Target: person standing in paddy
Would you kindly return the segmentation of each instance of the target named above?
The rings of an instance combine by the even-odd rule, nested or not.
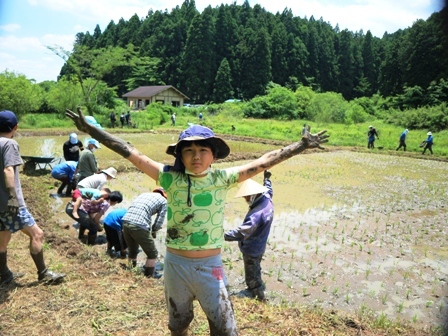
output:
[[[266,301],[264,290],[265,286],[261,276],[261,261],[265,251],[267,242],[269,235],[274,213],[274,209],[272,200],[273,194],[272,184],[270,178],[271,172],[265,170],[263,185],[260,184],[251,179],[249,179],[243,182],[235,197],[243,197],[249,206],[249,210],[242,224],[236,229],[227,231],[224,235],[225,241],[238,241],[238,245],[243,257],[245,276],[245,281],[247,286],[246,293],[260,301]]]
[[[84,149],[84,147],[82,143],[78,138],[77,134],[72,132],[69,136],[69,140],[64,143],[63,146],[63,154],[65,161],[74,161],[78,162],[79,160],[80,154]]]
[[[206,127],[193,125],[180,133],[177,143],[168,146],[166,153],[175,157],[174,165],[164,165],[142,154],[126,141],[90,125],[78,109],[79,115],[67,109],[66,115],[74,121],[78,129],[85,132],[98,139],[105,145],[124,157],[164,188],[167,194],[168,207],[166,244],[167,248],[164,267],[165,287],[165,295],[169,317],[168,326],[172,335],[187,335],[189,326],[194,317],[193,301],[198,300],[207,317],[211,335],[237,335],[236,321],[231,302],[226,288],[227,283],[223,269],[221,257],[221,250],[224,244],[223,216],[226,196],[229,189],[246,180],[310,148],[322,148],[321,144],[328,141],[325,130],[314,135],[309,133],[299,141],[280,149],[269,152],[257,159],[241,166],[224,169],[212,169],[211,164],[217,159],[223,159],[229,155],[230,149],[224,140],[214,135],[213,131]]]

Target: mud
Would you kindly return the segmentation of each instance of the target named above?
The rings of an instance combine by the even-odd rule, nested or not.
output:
[[[275,215],[273,226],[262,265],[269,303],[299,306],[316,306],[352,312],[369,309],[379,316],[408,321],[420,326],[445,325],[448,314],[448,294],[447,285],[448,273],[446,227],[448,216],[446,206],[448,197],[447,164],[442,162],[387,155],[339,150],[323,152],[314,151],[308,155],[300,155],[272,168],[272,179],[274,190]],[[155,183],[145,175],[131,168],[128,162],[102,149],[96,153],[103,166],[122,166],[118,178],[110,183],[110,188],[122,191],[125,197],[122,206],[127,207],[134,197],[155,187]],[[236,294],[245,288],[242,258],[236,243],[226,243],[222,254],[231,293]],[[243,164],[242,159],[251,159],[279,145],[274,143],[258,144],[258,150],[251,148],[246,152],[247,140],[230,144],[232,148],[242,146],[233,158],[234,162],[220,162],[215,167],[228,167]],[[248,208],[243,200],[234,198],[237,189],[232,189],[227,198],[225,229],[229,229],[240,224]],[[55,198],[54,203],[55,217],[61,228],[73,230],[71,221],[63,212],[66,201]],[[163,157],[160,161],[171,162],[169,158],[160,154],[171,135],[163,134],[160,147],[143,147],[148,135],[138,145],[140,150],[149,156],[156,155]],[[163,265],[165,231],[156,238]],[[66,254],[76,256],[76,250]],[[135,142],[139,136],[133,135]],[[100,251],[106,247],[98,246]]]

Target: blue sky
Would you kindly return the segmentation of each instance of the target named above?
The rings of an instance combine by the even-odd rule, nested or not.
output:
[[[67,50],[71,50],[76,33],[89,31],[92,33],[97,23],[103,31],[112,19],[116,24],[121,17],[127,20],[135,14],[144,18],[149,10],[168,10],[181,5],[183,0],[169,0],[165,1],[153,0],[0,0],[0,72],[7,70],[22,74],[38,82],[56,79],[64,62],[44,46],[60,46]],[[321,18],[335,27],[337,23],[340,29],[371,31],[373,35],[380,37],[386,32],[390,33],[409,27],[418,19],[426,19],[434,12],[441,11],[442,0],[292,0],[288,1],[268,0],[249,0],[251,7],[258,3],[268,11],[274,13],[283,11],[286,7],[291,9],[294,15],[308,18],[312,15],[317,19]],[[236,0],[223,1],[219,0],[195,0],[196,7],[200,12],[207,6],[217,7],[222,3],[232,3]],[[244,0],[237,0],[236,4],[242,4]]]

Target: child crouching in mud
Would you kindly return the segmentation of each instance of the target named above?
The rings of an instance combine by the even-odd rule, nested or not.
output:
[[[226,289],[226,281],[222,266],[221,249],[224,243],[223,216],[226,196],[229,189],[246,180],[310,148],[321,148],[322,143],[328,142],[326,130],[313,135],[309,133],[299,141],[280,149],[269,152],[257,159],[241,166],[224,169],[212,169],[211,165],[215,160],[227,157],[231,150],[224,140],[218,137],[208,128],[198,125],[193,125],[181,132],[177,142],[168,146],[166,153],[175,157],[174,165],[165,165],[155,161],[141,153],[130,144],[119,138],[89,124],[78,107],[78,114],[67,109],[66,115],[72,119],[79,130],[87,133],[109,148],[128,160],[164,188],[168,197],[168,219],[166,244],[167,248],[164,267],[165,287],[165,295],[169,317],[168,326],[172,335],[187,335],[189,325],[194,318],[193,300],[198,300],[208,319],[210,335],[238,335],[233,308]]]

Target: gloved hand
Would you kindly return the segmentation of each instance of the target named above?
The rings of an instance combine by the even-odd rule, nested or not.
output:
[[[152,231],[151,235],[153,236],[151,237],[155,239],[157,235],[157,232],[156,231]]]
[[[271,176],[272,175],[270,171],[266,170],[264,172],[264,177],[265,179],[269,179]]]

